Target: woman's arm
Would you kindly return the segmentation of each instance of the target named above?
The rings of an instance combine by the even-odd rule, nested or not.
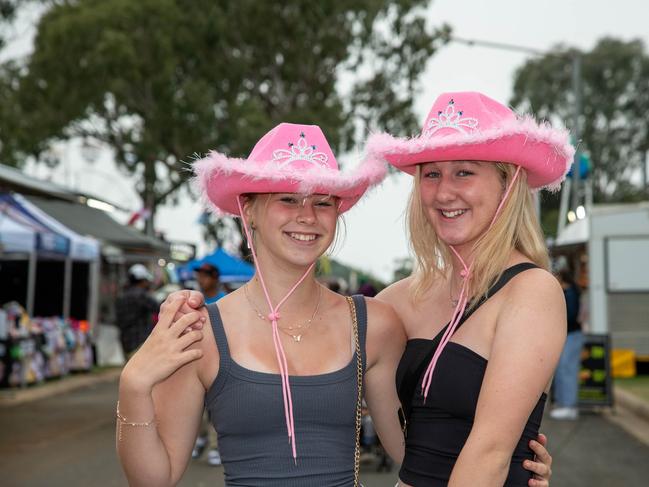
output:
[[[367,369],[365,375],[365,398],[369,408],[373,423],[385,450],[395,462],[401,463],[404,455],[404,439],[398,419],[397,411],[400,405],[395,386],[395,375],[397,367],[405,346],[405,334],[400,320],[392,308],[387,304],[367,298],[368,312],[367,341],[366,345],[367,355]]]
[[[205,390],[198,377],[196,360],[202,356],[201,344],[202,331],[185,331],[191,325],[204,320],[200,312],[192,312],[173,322],[174,317],[184,303],[184,298],[164,302],[159,322],[145,342],[122,370],[119,388],[119,413],[122,419],[117,421],[116,438],[117,452],[130,486],[160,486],[175,485],[186,468],[201,417]],[[125,423],[141,423],[140,427]]]
[[[562,291],[553,276],[542,270],[531,270],[513,281],[498,317],[488,365],[480,392],[473,428],[455,465],[449,483],[449,487],[468,486],[502,486],[507,476],[512,454],[532,411],[551,378],[559,358],[566,335],[566,310]]]

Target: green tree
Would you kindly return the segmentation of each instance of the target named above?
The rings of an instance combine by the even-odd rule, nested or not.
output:
[[[16,30],[16,20],[23,11],[32,10],[32,14],[37,14],[40,9],[56,4],[58,0],[0,0],[0,51],[6,47],[7,43],[11,41],[20,34]]]
[[[69,0],[57,2],[44,14],[38,26],[34,52],[24,63],[4,66],[0,73],[0,101],[8,103],[0,112],[0,158],[17,166],[29,155],[42,160],[52,142],[78,137],[99,141],[112,149],[118,165],[137,179],[136,187],[145,206],[152,210],[174,196],[190,175],[187,163],[193,156],[214,149],[242,157],[260,135],[281,120],[320,124],[336,148],[344,151],[370,129],[386,128],[395,133],[410,133],[416,125],[411,106],[418,78],[428,59],[446,39],[447,27],[432,31],[426,27],[424,15],[428,0],[278,1],[236,0]]]
[[[19,76],[21,71],[18,62],[6,62],[0,66],[0,156],[14,153],[20,150],[21,144],[21,138],[24,134],[17,130],[14,124],[21,115],[17,102],[16,94]],[[0,0],[0,53],[4,50],[11,41],[18,35],[16,27],[17,18],[21,12],[35,5],[50,4],[56,0]],[[15,162],[10,159],[9,163]]]
[[[18,10],[22,2],[19,0],[0,0],[0,50],[5,47],[8,29],[10,28],[15,19]]]
[[[581,56],[582,109],[580,116],[581,136],[580,149],[589,153],[593,165],[592,176],[595,201],[623,201],[647,197],[644,189],[631,182],[632,174],[643,173],[649,144],[649,57],[641,40],[634,40],[627,42],[611,38],[602,38],[590,52],[580,52],[573,48],[559,46],[543,57],[526,62],[516,73],[512,105],[524,111],[530,110],[541,117],[551,121],[558,118],[564,121],[569,128],[573,128],[574,93],[572,87],[572,60],[575,55]],[[549,198],[552,207],[558,205],[558,197]]]

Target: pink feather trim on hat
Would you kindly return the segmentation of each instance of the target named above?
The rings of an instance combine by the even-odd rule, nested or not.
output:
[[[385,164],[380,158],[368,157],[360,165],[348,173],[341,172],[331,149],[319,126],[282,123],[266,134],[255,146],[247,159],[229,157],[214,151],[193,164],[195,174],[194,183],[206,202],[227,213],[239,215],[236,199],[240,194],[255,193],[274,193],[329,194],[342,198],[340,212],[346,211],[356,203],[369,187],[377,184],[384,179],[387,169]]]

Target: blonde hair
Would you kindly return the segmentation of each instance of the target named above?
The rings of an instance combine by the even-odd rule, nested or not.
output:
[[[478,240],[472,250],[472,269],[469,285],[469,308],[475,305],[479,299],[487,293],[490,286],[502,275],[513,250],[517,250],[538,266],[545,269],[549,269],[549,257],[534,206],[531,192],[527,183],[526,171],[520,170],[507,199],[494,223]],[[420,180],[421,176],[421,164],[416,170],[413,188],[409,198],[407,213],[408,228],[411,246],[416,258],[417,268],[411,288],[413,301],[419,301],[436,279],[446,276],[452,268],[451,248],[440,240],[428,220],[421,202]],[[505,188],[509,187],[516,170],[516,165],[505,163],[495,163]]]

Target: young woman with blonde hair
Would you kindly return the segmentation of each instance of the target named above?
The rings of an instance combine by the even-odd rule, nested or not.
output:
[[[567,133],[516,115],[506,107],[478,92],[444,93],[435,102],[419,138],[399,139],[384,133],[371,136],[366,146],[370,158],[381,158],[414,176],[414,186],[408,209],[409,232],[418,267],[414,275],[392,285],[376,297],[391,304],[405,325],[408,341],[396,374],[406,436],[405,455],[399,475],[403,487],[456,486],[510,486],[543,485],[545,480],[534,479],[526,469],[535,454],[528,446],[537,436],[549,385],[565,339],[565,308],[560,287],[548,270],[549,260],[533,204],[531,189],[557,188],[570,166],[574,152],[568,141]]]

